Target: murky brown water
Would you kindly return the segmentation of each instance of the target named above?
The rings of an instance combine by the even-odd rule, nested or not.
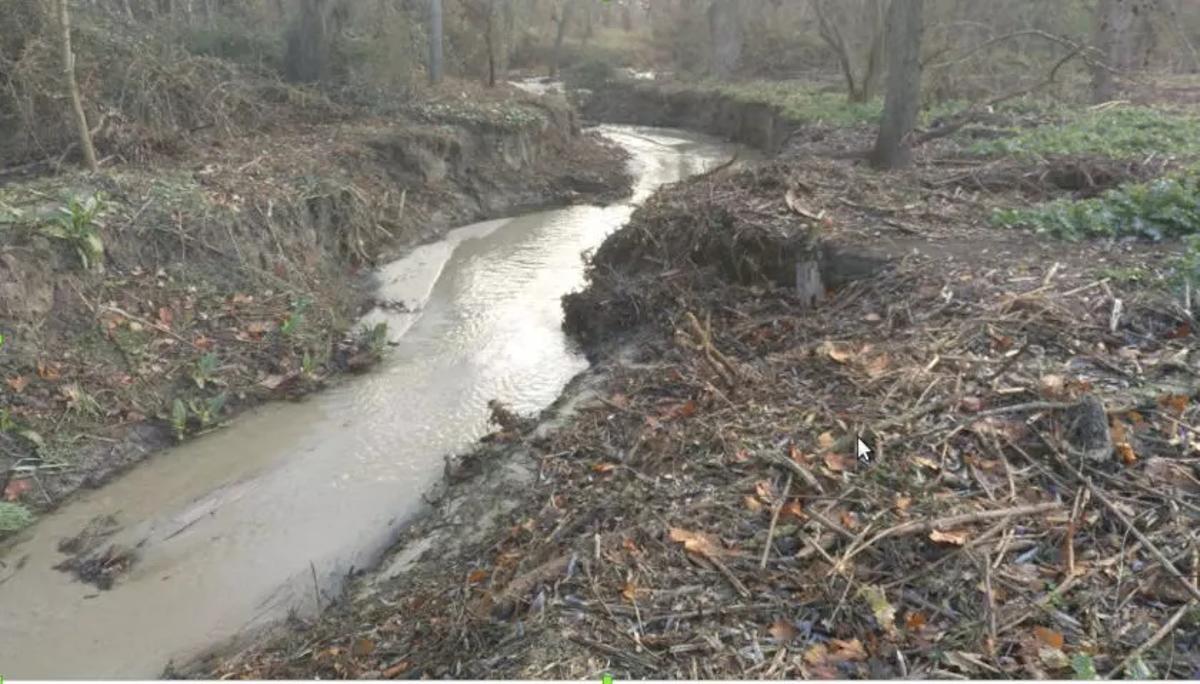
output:
[[[379,371],[343,384],[299,404],[271,404],[240,418],[229,428],[157,455],[103,488],[84,494],[41,521],[0,559],[0,672],[8,678],[155,678],[172,659],[178,663],[245,630],[275,622],[289,611],[311,612],[316,604],[314,576],[324,601],[338,590],[347,572],[375,564],[404,521],[421,507],[421,496],[442,473],[442,455],[466,448],[486,431],[487,401],[496,397],[525,412],[546,407],[586,363],[561,332],[560,296],[582,284],[581,251],[595,247],[631,214],[631,203],[608,207],[577,206],[464,227],[380,271],[382,297],[403,301],[417,313],[372,312],[367,321],[386,320],[395,345]],[[642,201],[656,186],[702,171],[731,156],[734,147],[685,133],[633,127],[605,127],[605,132],[630,150],[637,181],[634,202]],[[99,591],[51,568],[63,560],[57,544],[105,514],[114,516],[122,528],[108,541],[138,548],[138,562],[110,591]]]

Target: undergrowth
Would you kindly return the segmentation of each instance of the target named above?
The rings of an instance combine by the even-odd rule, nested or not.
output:
[[[1143,107],[1122,107],[1086,112],[1058,119],[1057,123],[1024,129],[1014,129],[1011,137],[981,141],[970,147],[973,154],[1033,156],[1050,155],[1096,155],[1114,158],[1143,157],[1152,154],[1167,154],[1175,156],[1200,156],[1200,118]]]
[[[1200,233],[1200,174],[1193,172],[1188,174],[1121,186],[1094,198],[1079,200],[1060,199],[1030,208],[998,209],[992,216],[993,223],[1001,227],[1030,229],[1037,233],[1069,240],[1103,237],[1136,237],[1157,240]]]
[[[0,534],[9,533],[19,531],[33,522],[33,515],[25,506],[16,503],[0,502]]]

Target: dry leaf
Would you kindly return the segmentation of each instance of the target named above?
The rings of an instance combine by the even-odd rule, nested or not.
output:
[[[859,596],[863,598],[870,608],[877,622],[886,632],[891,633],[895,632],[895,622],[896,610],[889,602],[883,589],[875,585],[864,585],[859,591]]]
[[[393,679],[404,673],[411,668],[411,663],[407,660],[403,660],[398,663],[382,671],[381,678],[386,679]]]
[[[853,355],[852,350],[846,345],[827,341],[822,345],[822,349],[827,356],[832,360],[840,364],[847,364]]]
[[[831,432],[827,431],[819,434],[817,441],[821,449],[828,449],[832,448],[836,441]]]
[[[21,479],[11,479],[6,486],[3,493],[4,500],[10,502],[15,502],[19,500],[23,494],[32,490],[31,480],[27,478]]]
[[[6,379],[6,383],[11,388],[14,393],[21,393],[28,384],[29,380],[25,377],[20,375]]]
[[[755,493],[763,502],[770,502],[774,500],[776,496],[775,490],[773,484],[767,480],[759,480],[755,486]]]
[[[1117,453],[1124,465],[1129,466],[1135,465],[1137,463],[1138,459],[1131,445],[1126,442],[1119,442],[1114,445]]]
[[[38,375],[43,379],[52,381],[57,380],[61,377],[61,365],[56,362],[45,362],[38,360],[36,366]]]
[[[781,510],[781,516],[790,516],[799,519],[806,519],[802,506],[799,502],[794,500],[786,503]]]
[[[1166,394],[1158,397],[1158,404],[1165,409],[1177,415],[1182,415],[1188,404],[1188,398],[1186,395],[1170,394]]]
[[[905,626],[906,630],[915,632],[919,631],[923,628],[927,621],[926,617],[923,613],[910,611],[905,615]]]
[[[1062,649],[1064,644],[1064,636],[1058,632],[1042,626],[1035,626],[1033,629],[1034,636],[1043,644],[1055,649]]]
[[[973,422],[969,428],[976,434],[985,437],[990,436],[1000,438],[1012,442],[1018,442],[1025,432],[1024,424],[1018,421],[1007,420],[995,417],[987,417]]]
[[[351,647],[351,655],[355,657],[363,657],[372,653],[375,649],[375,645],[373,641],[365,638],[360,638],[355,641]]]
[[[673,541],[681,543],[687,551],[706,556],[721,556],[724,552],[722,546],[709,535],[672,527],[669,531],[669,538]]]
[[[733,457],[734,461],[740,463],[744,463],[750,460],[750,453],[745,449],[743,448],[736,451]]]
[[[912,457],[913,463],[921,467],[927,468],[935,471],[940,470],[940,465],[936,462],[924,456],[917,455]]]
[[[829,654],[830,658],[840,661],[862,661],[866,660],[868,656],[866,651],[859,639],[855,638],[850,640],[831,639],[829,642]]]
[[[631,603],[635,602],[638,589],[633,582],[630,581],[625,583],[621,593],[624,598]]]
[[[931,540],[938,543],[944,543],[959,546],[963,546],[967,541],[970,534],[966,531],[947,531],[933,530],[929,535]]]
[[[959,403],[960,408],[964,411],[971,413],[977,413],[983,409],[983,403],[980,398],[972,396],[962,397]]]
[[[747,509],[753,512],[760,512],[763,508],[763,503],[758,498],[748,495],[744,497],[744,503]]]
[[[173,311],[168,307],[159,307],[158,316],[160,325],[166,328],[170,328],[173,321]]]
[[[895,499],[895,505],[898,511],[905,512],[910,506],[912,502],[912,497],[897,495]]]
[[[790,643],[798,635],[798,631],[790,622],[780,619],[770,625],[767,630],[771,637],[781,643]]]
[[[876,379],[885,374],[890,366],[890,357],[886,354],[881,354],[868,361],[865,366],[865,370],[869,378]]]
[[[1061,398],[1065,393],[1066,382],[1063,376],[1055,374],[1050,374],[1041,377],[1039,381],[1039,389],[1044,398]]]
[[[1040,661],[1046,666],[1052,669],[1058,670],[1065,669],[1070,666],[1070,659],[1062,650],[1046,646],[1038,649],[1038,656]]]
[[[832,452],[825,453],[824,460],[825,467],[834,472],[844,472],[848,470],[852,470],[856,460],[848,455]]]
[[[467,579],[468,583],[473,584],[481,583],[487,579],[489,575],[488,571],[481,569],[477,569],[469,572]]]
[[[591,470],[596,473],[603,474],[611,473],[615,468],[615,464],[602,462],[603,463],[598,463],[592,466]]]

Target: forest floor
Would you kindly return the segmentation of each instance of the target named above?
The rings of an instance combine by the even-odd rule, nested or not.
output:
[[[0,529],[0,538],[30,523],[30,512],[52,508],[80,486],[94,486],[160,447],[214,429],[242,409],[266,400],[297,397],[324,386],[340,373],[362,371],[376,359],[386,338],[377,331],[353,330],[358,317],[373,304],[366,274],[412,246],[435,238],[451,227],[543,206],[612,200],[629,192],[622,150],[581,129],[573,110],[562,99],[537,98],[508,87],[491,90],[452,81],[386,116],[329,104],[311,103],[297,115],[260,128],[206,131],[165,142],[145,137],[136,126],[111,128],[97,140],[106,163],[98,174],[0,174]],[[268,120],[276,111],[266,100],[257,103]]]
[[[1187,253],[1177,241],[1153,243],[1116,235],[1075,243],[1006,226],[1031,223],[1045,233],[1078,238],[1078,209],[1113,187],[1177,171],[1181,160],[1093,153],[1041,156],[955,154],[949,143],[922,148],[914,170],[881,174],[852,159],[821,156],[869,145],[869,130],[844,125],[794,137],[782,157],[738,171],[726,170],[661,189],[594,255],[587,290],[567,298],[567,323],[597,361],[539,421],[511,422],[452,466],[434,512],[408,529],[385,570],[359,580],[344,602],[211,667],[218,677],[549,678],[776,678],[1195,677],[1200,674],[1198,374]],[[827,289],[815,304],[796,295],[790,264],[807,254],[815,258]],[[1036,125],[1005,134],[1012,142],[1036,138]],[[1060,213],[1012,214],[1030,207],[1062,208]],[[859,438],[872,452],[858,459]]]

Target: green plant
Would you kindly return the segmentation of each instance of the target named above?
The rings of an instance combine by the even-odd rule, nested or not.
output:
[[[1098,237],[1119,237],[1132,236],[1157,240],[1200,233],[1200,175],[1193,173],[1178,177],[1158,179],[1144,183],[1126,185],[1106,192],[1102,196],[1083,200],[1057,200],[1027,209],[999,209],[992,214],[992,223],[1002,227],[1031,229],[1038,233],[1069,240]]]
[[[67,241],[74,246],[85,270],[103,270],[104,245],[97,229],[103,225],[100,221],[107,205],[101,192],[97,192],[81,201],[76,197],[72,197],[67,204],[59,209],[58,216],[49,224],[42,228],[43,234]]]
[[[291,312],[281,325],[280,328],[281,335],[290,336],[297,332],[304,319],[304,313],[312,301],[306,298],[302,298],[293,303]]]
[[[379,322],[370,328],[366,328],[361,332],[363,342],[370,351],[377,354],[382,352],[388,341],[388,327],[386,322]]]
[[[177,440],[181,442],[187,433],[188,417],[188,411],[187,406],[181,399],[177,398],[173,400],[170,421],[171,425]]]
[[[316,369],[316,363],[312,355],[306,350],[305,351],[302,360],[302,372],[307,376],[312,376]]]
[[[34,519],[33,514],[24,506],[18,503],[0,502],[0,533],[10,533],[18,531],[32,523]]]
[[[200,357],[192,374],[192,379],[199,389],[203,389],[207,386],[215,383],[215,375],[219,361],[217,355],[213,352],[209,352]]]
[[[1014,155],[1023,156],[1092,154],[1116,158],[1143,157],[1152,153],[1186,156],[1200,155],[1200,118],[1146,107],[1122,107],[1103,110],[1061,115],[1056,123],[1013,131],[1013,136],[977,142],[969,148],[972,153],[984,155]]]

